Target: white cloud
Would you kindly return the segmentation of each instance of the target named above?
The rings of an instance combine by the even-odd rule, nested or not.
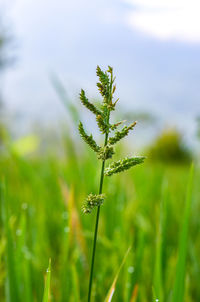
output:
[[[181,41],[196,42],[200,42],[200,1],[198,0],[130,0],[125,1],[132,4],[134,8],[128,15],[127,22],[132,28],[137,29],[160,39],[166,40],[169,39],[173,39]]]

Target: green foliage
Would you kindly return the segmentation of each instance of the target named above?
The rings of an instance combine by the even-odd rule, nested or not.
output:
[[[0,175],[6,179],[6,189],[1,190],[0,211],[0,301],[12,302],[21,301],[35,302],[42,301],[44,289],[44,274],[49,256],[52,260],[51,287],[51,300],[57,302],[74,301],[76,296],[82,301],[87,300],[88,272],[90,257],[90,248],[93,236],[91,227],[94,222],[94,215],[83,215],[80,211],[84,197],[89,192],[94,192],[98,179],[96,158],[83,153],[80,157],[76,158],[76,153],[72,153],[70,157],[60,158],[48,153],[43,157],[34,157],[30,158],[9,154],[0,158]],[[132,248],[117,281],[113,302],[130,302],[135,288],[138,288],[137,297],[137,302],[144,302],[155,301],[152,289],[152,285],[158,293],[162,285],[163,302],[170,301],[177,272],[177,261],[179,257],[179,235],[182,231],[186,192],[189,170],[187,165],[173,165],[153,163],[149,161],[139,168],[123,174],[123,177],[114,177],[112,181],[106,180],[104,184],[107,200],[103,205],[100,222],[101,230],[98,237],[98,250],[95,261],[95,269],[97,273],[94,280],[93,293],[93,301],[103,301],[110,287],[126,251],[131,244]],[[188,302],[200,301],[199,273],[200,269],[200,247],[198,233],[199,228],[200,192],[199,187],[200,169],[195,165],[193,197],[190,212],[190,223],[188,231],[187,248],[187,255],[185,269],[185,288],[184,299]],[[6,215],[2,221],[2,208],[7,207]],[[163,198],[164,202],[160,212],[159,202]],[[13,300],[9,300],[8,292],[11,296],[13,291]],[[159,230],[160,213],[162,226]],[[81,168],[73,162],[81,163]],[[8,288],[8,278],[12,284]],[[162,188],[166,182],[164,193]],[[70,147],[68,142],[66,150]],[[160,287],[160,278],[162,282]],[[5,288],[7,292],[5,297]]]
[[[194,169],[193,164],[191,167],[188,184],[187,189],[185,207],[182,222],[180,236],[179,243],[178,260],[176,270],[175,280],[172,299],[172,302],[184,302],[185,282],[186,267],[187,247],[188,242],[189,222],[192,199],[193,179]]]
[[[97,144],[92,137],[88,137],[85,132],[81,123],[79,126],[79,131],[81,135],[88,145],[94,150],[98,153],[98,159],[102,160],[102,164],[99,188],[99,194],[102,194],[103,185],[104,179],[104,175],[111,175],[115,173],[121,172],[130,168],[135,165],[143,162],[145,158],[126,158],[118,162],[114,162],[105,170],[105,160],[112,158],[114,153],[114,149],[111,145],[115,144],[123,138],[128,135],[129,131],[132,130],[136,123],[137,122],[132,123],[129,127],[125,126],[121,131],[117,131],[114,136],[109,139],[110,130],[111,131],[115,130],[121,123],[121,122],[116,123],[113,125],[110,124],[110,117],[111,111],[115,110],[115,107],[118,100],[113,101],[113,95],[116,89],[116,85],[114,85],[115,78],[113,76],[113,71],[112,67],[108,66],[108,71],[103,72],[98,65],[96,72],[99,79],[97,86],[103,98],[102,103],[102,112],[99,112],[97,108],[92,104],[88,100],[85,95],[85,91],[81,90],[80,98],[83,105],[84,105],[91,111],[96,115],[97,124],[101,133],[105,135],[105,139],[104,144],[98,151]],[[103,200],[93,199],[98,197],[95,195],[89,195],[86,201],[86,205],[84,205],[83,210],[86,213],[90,213],[93,207],[98,206],[97,212],[95,228],[93,245],[92,258],[90,272],[89,286],[88,293],[88,302],[90,302],[91,297],[93,277],[94,267],[94,263],[96,247],[98,228],[99,219],[100,211],[100,207]],[[105,174],[104,170],[107,171]]]
[[[173,129],[171,130],[166,130],[157,137],[154,143],[150,146],[149,151],[148,158],[154,160],[159,161],[170,162],[175,163],[173,162],[182,163],[191,161],[192,157],[191,153],[188,148],[184,145],[183,139],[180,133]]]
[[[3,227],[4,232],[7,239],[6,246],[6,255],[5,253],[6,259],[5,258],[6,263],[7,273],[6,278],[5,291],[6,301],[13,301],[18,302],[20,301],[19,296],[19,289],[17,276],[16,269],[15,258],[14,247],[14,243],[12,239],[12,234],[11,229],[9,223],[9,213],[8,202],[6,194],[6,189],[5,180],[4,182],[1,178],[0,189],[0,194],[1,208]]]
[[[42,302],[49,302],[50,296],[50,288],[51,272],[51,260],[50,258],[48,268],[47,270],[45,283],[44,292],[43,298]]]
[[[142,302],[155,301],[158,297],[160,301],[200,301],[200,246],[198,237],[200,201],[199,180],[200,174],[199,167],[195,167],[194,179],[193,198],[191,198],[191,190],[193,186],[193,177],[191,173],[188,183],[188,165],[168,165],[165,161],[162,165],[149,162],[139,169],[125,174],[121,178],[117,177],[113,178],[112,182],[106,181],[104,185],[106,190],[109,194],[109,202],[104,203],[104,207],[101,213],[101,231],[98,237],[98,251],[95,262],[97,273],[94,280],[92,301],[104,301],[108,289],[110,288],[108,298],[111,299],[114,289],[115,293],[113,298],[114,302]],[[50,280],[50,272],[47,273],[46,288],[43,281],[43,273],[46,268],[46,261],[50,256],[53,260],[53,272],[51,276],[51,300],[59,302],[73,302],[86,300],[88,282],[87,277],[90,258],[88,248],[91,244],[93,236],[90,225],[95,221],[93,215],[81,215],[79,208],[81,207],[83,198],[87,193],[95,190],[98,177],[96,158],[83,154],[77,158],[72,139],[68,137],[65,152],[71,150],[70,156],[61,159],[48,153],[43,157],[24,158],[22,154],[7,150],[7,154],[1,154],[0,163],[1,186],[0,191],[0,301],[11,302],[17,302],[21,301],[32,302],[42,301],[45,292],[49,292]],[[103,163],[114,148],[108,143],[104,146],[95,149],[98,157],[101,152]],[[119,266],[129,245],[133,246],[120,273],[116,283],[116,270]],[[104,201],[97,195],[92,194],[92,207]],[[109,133],[120,125],[117,123],[109,127]],[[109,107],[103,105],[102,110],[104,115]],[[89,145],[95,146],[92,140]]]

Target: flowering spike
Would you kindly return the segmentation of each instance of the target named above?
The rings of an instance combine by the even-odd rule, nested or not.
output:
[[[90,103],[85,95],[85,91],[82,89],[81,88],[80,99],[82,104],[88,109],[96,115],[102,115],[103,113],[97,108],[96,107],[94,104]]]
[[[97,115],[96,118],[97,124],[99,129],[103,134],[108,132],[109,130],[109,125],[107,125],[102,116],[103,115]]]
[[[107,146],[101,148],[98,154],[98,159],[106,160],[113,157],[111,156],[115,153],[113,147],[108,145],[105,145]]]
[[[136,123],[135,121],[134,123],[132,123],[129,127],[125,126],[123,128],[121,131],[117,131],[114,136],[109,138],[109,141],[108,141],[110,145],[113,145],[123,138],[128,135],[129,131],[133,129],[135,127]]]
[[[111,130],[113,130],[117,129],[117,127],[125,122],[126,121],[120,121],[114,124],[111,124],[110,127]]]
[[[144,162],[145,157],[141,156],[137,156],[139,157],[135,157],[125,158],[116,162],[111,163],[111,165],[105,169],[104,175],[106,176],[110,176],[116,173],[118,173],[127,170],[133,166]]]
[[[98,207],[98,206],[102,205],[102,202],[103,204],[105,198],[105,194],[92,194],[92,193],[88,195],[85,201],[83,206],[82,207],[83,212],[86,213],[91,213],[91,211],[92,211],[94,207]]]
[[[97,86],[101,95],[103,96],[104,100],[104,102],[107,102],[109,97],[110,80],[108,75],[107,72],[103,72],[99,66],[97,66],[96,73],[99,78],[99,83],[98,81]]]
[[[129,127],[125,126],[121,131],[116,131],[114,136],[110,138],[109,137],[110,132],[116,129],[122,122],[114,124],[110,124],[110,118],[111,112],[115,109],[118,99],[113,98],[116,88],[115,82],[115,78],[113,75],[113,68],[109,66],[105,72],[101,70],[101,68],[97,65],[96,73],[99,79],[97,86],[99,91],[102,96],[103,100],[102,101],[101,110],[97,109],[94,105],[89,102],[85,95],[85,91],[81,90],[80,97],[82,104],[96,115],[96,119],[98,126],[100,130],[104,135],[104,145],[100,147],[97,145],[92,136],[88,136],[85,131],[81,122],[79,125],[79,130],[80,134],[85,141],[97,154],[98,159],[102,160],[102,164],[100,177],[99,190],[99,195],[92,194],[88,195],[86,199],[82,208],[84,213],[91,213],[94,207],[97,207],[95,231],[94,232],[94,238],[92,256],[89,285],[88,296],[88,302],[92,301],[91,300],[92,287],[93,277],[93,272],[97,239],[98,229],[99,216],[100,212],[100,207],[103,202],[105,198],[102,192],[103,188],[104,176],[111,176],[112,174],[121,172],[128,169],[133,166],[141,163],[144,161],[144,157],[134,157],[126,158],[116,162],[111,163],[109,167],[105,168],[105,161],[110,158],[111,158],[114,153],[113,145],[127,135],[131,129],[132,130],[136,123],[131,124]]]
[[[79,132],[84,141],[96,152],[98,153],[100,150],[101,149],[94,140],[92,135],[88,136],[85,131],[82,123],[80,121],[79,126]]]

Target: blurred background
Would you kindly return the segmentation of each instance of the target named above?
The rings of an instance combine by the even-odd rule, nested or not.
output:
[[[106,69],[108,65],[113,66],[117,87],[115,95],[120,98],[113,120],[126,120],[127,125],[135,120],[139,121],[132,133],[118,146],[115,160],[125,155],[136,154],[147,156],[145,164],[105,182],[105,189],[108,199],[102,207],[92,301],[104,301],[128,247],[132,249],[120,274],[112,301],[139,302],[155,301],[166,302],[200,301],[200,253],[199,232],[200,191],[199,187],[200,93],[199,85],[200,73],[200,2],[196,0],[83,0],[0,0],[0,202],[0,300],[8,302],[34,302],[42,301],[44,285],[44,276],[50,256],[52,260],[51,301],[72,302],[86,301],[95,214],[83,215],[81,208],[84,198],[91,192],[97,192],[100,166],[95,156],[81,140],[77,132],[78,121],[82,120],[88,132],[92,132],[97,140],[102,142],[93,116],[80,105],[79,94],[83,87],[89,100],[97,103],[101,101],[96,85],[96,66]],[[188,179],[191,162],[194,162],[194,178]]]
[[[17,135],[27,134],[32,131],[35,123],[54,127],[67,118],[55,88],[55,81],[65,88],[67,98],[76,106],[80,105],[78,99],[80,88],[84,87],[89,97],[99,100],[99,96],[95,86],[96,80],[95,69],[97,64],[103,67],[109,65],[113,66],[117,79],[117,94],[120,98],[121,110],[125,113],[132,113],[138,116],[139,122],[139,128],[144,129],[144,117],[148,119],[148,127],[139,137],[143,143],[166,128],[173,128],[182,133],[186,142],[196,148],[197,119],[200,114],[198,81],[200,77],[200,62],[199,58],[200,42],[200,22],[198,16],[200,6],[197,1],[147,1],[143,0],[91,1],[48,1],[1,0],[1,75],[1,88],[2,102],[6,110],[7,117],[12,124]],[[138,115],[142,115],[141,121]]]

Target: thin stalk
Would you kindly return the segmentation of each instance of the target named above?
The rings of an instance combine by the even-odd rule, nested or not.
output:
[[[88,298],[88,302],[90,302],[91,297],[92,285],[93,280],[94,264],[96,248],[97,238],[98,228],[100,212],[100,204],[97,209],[96,221],[95,226],[94,236],[93,245],[92,257],[91,264],[90,276],[89,283]],[[99,193],[100,195],[102,192],[104,177],[105,160],[103,160],[102,164],[100,180]],[[105,138],[104,146],[108,145],[107,144],[108,138],[108,133],[106,133]],[[108,114],[108,122],[109,120],[109,112]]]
[[[92,285],[93,279],[94,266],[96,247],[97,240],[98,228],[100,212],[100,204],[97,209],[96,221],[95,226],[94,236],[93,245],[92,257],[91,264],[90,276],[89,283],[88,298],[88,302],[90,302],[91,298]],[[105,160],[103,160],[102,164],[100,180],[99,193],[100,195],[102,192],[104,177]],[[111,102],[112,100],[112,94],[113,76],[111,72],[111,81],[109,91],[110,92],[108,101]],[[109,131],[105,133],[105,138],[104,147],[107,145],[108,141],[108,139]],[[110,115],[110,111],[108,108],[106,120],[107,126],[109,123]]]

